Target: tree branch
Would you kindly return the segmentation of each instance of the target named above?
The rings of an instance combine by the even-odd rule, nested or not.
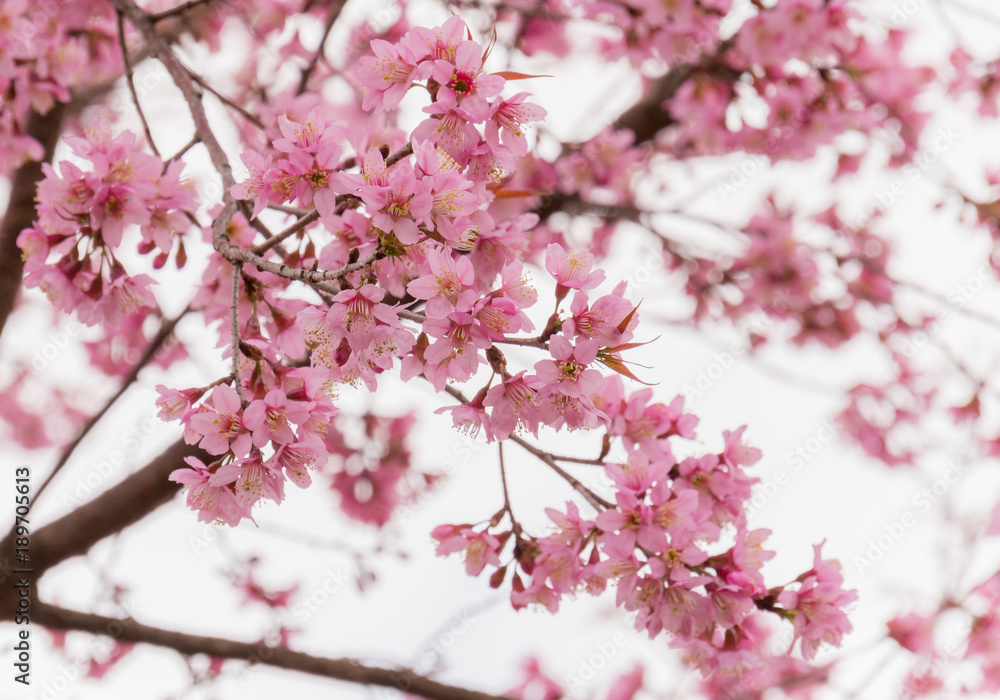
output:
[[[332,4],[319,45],[307,66],[303,69],[297,91],[298,96],[304,93],[308,85],[309,80],[319,61],[324,56],[324,48],[330,33],[340,14],[345,4],[345,0],[337,0]]]
[[[132,99],[137,111],[143,127],[146,138],[151,149],[158,158],[160,154],[153,139],[151,129],[141,105],[134,83],[133,67],[129,57],[125,39],[124,20],[124,16],[118,11],[117,16],[118,37],[119,45],[125,69],[127,83]]]
[[[189,311],[189,307],[172,319],[163,321],[159,330],[149,343],[143,355],[124,378],[118,390],[109,400],[105,402],[104,406],[83,425],[74,440],[65,447],[53,470],[33,493],[35,503],[52,480],[66,464],[75,450],[90,431],[103,417],[107,412],[137,379],[141,370],[148,365],[155,355],[171,337],[178,323]]]
[[[232,275],[231,308],[231,328],[232,378],[241,403],[245,407],[248,403],[244,392],[242,379],[239,368],[240,347],[239,304],[240,277],[242,273],[242,265],[234,265]]]
[[[26,163],[16,170],[12,178],[12,187],[7,210],[0,228],[0,331],[1,333],[14,306],[21,283],[23,268],[21,252],[17,245],[17,238],[21,231],[31,226],[35,218],[35,197],[37,184],[42,178],[41,163],[51,161],[61,129],[65,106],[58,102],[44,115],[31,112],[24,132],[41,143],[44,153],[41,161]]]
[[[145,466],[92,500],[76,508],[72,512],[37,530],[31,537],[32,567],[36,576],[68,558],[86,553],[94,544],[140,520],[160,506],[170,501],[182,486],[167,479],[170,472],[184,466],[183,457],[194,456],[207,460],[211,458],[201,449],[178,440]],[[11,542],[8,536],[0,546],[0,552],[7,553],[11,551]],[[11,609],[3,608],[4,615],[8,615]]]
[[[66,609],[35,601],[32,606],[32,620],[51,628],[84,631],[128,642],[149,644],[173,649],[185,655],[204,654],[216,658],[237,659],[362,685],[394,688],[432,700],[509,700],[506,698],[448,685],[427,678],[405,668],[386,668],[367,666],[353,659],[336,659],[320,657],[264,644],[193,635],[144,625],[130,619],[119,619]]]

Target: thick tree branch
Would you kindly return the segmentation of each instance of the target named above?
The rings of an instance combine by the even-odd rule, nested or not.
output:
[[[692,66],[683,64],[674,67],[664,75],[654,81],[643,98],[620,116],[613,124],[615,129],[629,129],[634,132],[636,144],[653,140],[659,131],[674,123],[672,116],[663,107],[663,103],[673,97],[682,84],[691,77],[693,70]]]
[[[35,577],[71,557],[85,553],[99,541],[139,521],[160,506],[170,501],[180,489],[181,485],[168,479],[170,472],[184,466],[183,457],[196,456],[204,460],[211,458],[202,450],[179,440],[144,467],[102,494],[59,519],[39,529],[32,535],[30,566]],[[0,620],[12,620],[18,594],[10,585],[0,586]],[[12,531],[0,544],[4,575],[9,575],[14,544]]]
[[[47,114],[41,115],[33,112],[29,117],[25,131],[42,145],[44,152],[42,161],[26,163],[16,170],[12,179],[12,187],[7,210],[0,228],[0,331],[1,333],[14,306],[21,283],[23,268],[21,252],[17,245],[17,238],[22,230],[31,226],[35,218],[35,199],[37,183],[42,179],[41,163],[51,161],[61,129],[65,106],[57,102]]]
[[[194,455],[206,460],[211,458],[199,448],[185,444],[183,440],[178,440],[144,467],[113,487],[59,519],[37,530],[31,538],[31,564],[36,576],[70,557],[86,553],[94,544],[138,521],[160,506],[170,501],[181,488],[180,484],[167,480],[170,472],[184,466],[183,457]],[[0,546],[0,551],[6,554],[12,551],[8,537]],[[10,614],[5,607],[3,613]]]
[[[502,697],[448,685],[430,679],[404,668],[384,668],[367,666],[353,659],[333,659],[314,656],[280,647],[272,647],[262,643],[243,642],[219,638],[198,636],[147,626],[130,619],[118,619],[61,608],[35,601],[32,606],[32,620],[52,628],[83,631],[115,638],[120,641],[149,644],[173,649],[185,655],[204,654],[215,658],[237,659],[363,685],[394,688],[433,700],[507,700]]]

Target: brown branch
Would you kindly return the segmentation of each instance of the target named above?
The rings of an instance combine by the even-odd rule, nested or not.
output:
[[[550,454],[531,444],[516,435],[512,434],[506,438],[517,444],[540,460],[561,477],[575,490],[579,493],[599,512],[609,508],[613,508],[614,504],[604,499],[559,466]],[[464,404],[470,403],[468,399],[459,389],[447,384],[444,391]]]
[[[61,608],[34,600],[32,607],[32,620],[51,628],[84,631],[127,642],[142,643],[169,648],[187,656],[203,654],[216,658],[237,659],[362,685],[392,688],[433,700],[508,700],[507,698],[449,685],[432,680],[405,668],[384,668],[365,665],[356,660],[345,658],[338,659],[319,657],[281,647],[273,647],[265,644],[193,635],[144,625],[130,619],[119,619]]]
[[[119,11],[117,17],[118,40],[126,75],[126,80],[132,99],[137,111],[143,127],[145,135],[151,149],[158,158],[160,154],[153,139],[151,129],[139,100],[134,81],[133,66],[129,56],[125,40],[124,17]]]
[[[97,542],[139,521],[161,505],[171,500],[182,486],[167,479],[170,472],[184,466],[184,457],[195,456],[207,461],[212,458],[199,448],[178,440],[145,466],[108,490],[59,519],[39,529],[32,537],[32,564],[36,575],[68,558],[86,553]]]
[[[319,219],[320,216],[318,210],[313,210],[296,221],[284,230],[251,249],[254,254],[261,255],[288,238],[302,230],[310,224]]]
[[[300,95],[305,92],[309,79],[317,66],[320,59],[324,53],[324,47],[331,31],[347,1],[339,0],[332,4],[328,18],[318,47],[307,66],[303,70],[296,94]]]
[[[672,116],[663,107],[664,102],[673,97],[684,82],[692,76],[693,68],[689,65],[678,65],[656,80],[640,101],[618,117],[614,124],[614,129],[630,129],[635,135],[636,144],[653,140],[659,131],[674,123]]]
[[[35,219],[35,197],[37,184],[42,178],[41,162],[51,161],[61,128],[65,107],[57,102],[48,113],[42,115],[32,112],[27,121],[25,133],[39,142],[45,152],[41,161],[25,163],[14,172],[12,179],[12,187],[6,213],[0,226],[0,331],[1,333],[13,308],[20,288],[23,271],[23,261],[17,243],[17,238],[21,231],[30,227]]]
[[[579,493],[599,512],[605,509],[614,508],[614,504],[599,496],[577,479],[560,467],[555,461],[550,454],[534,446],[518,436],[511,434],[508,439],[517,444],[547,465],[568,483]]]
[[[196,133],[208,150],[213,165],[220,174],[225,198],[229,196],[229,190],[235,184],[228,158],[210,127],[201,99],[201,95],[195,86],[188,71],[173,52],[169,45],[158,33],[150,15],[137,6],[132,0],[111,0],[118,12],[126,16],[144,38],[152,56],[160,60],[178,88],[189,107]],[[223,227],[229,223],[227,219]]]
[[[239,368],[240,346],[239,321],[239,302],[240,280],[243,267],[234,265],[232,269],[231,312],[231,329],[232,377],[236,391],[243,406],[247,406],[248,402],[244,393],[242,377]]]
[[[70,557],[84,554],[98,542],[141,520],[155,509],[171,500],[182,486],[167,479],[170,472],[184,466],[183,457],[195,456],[205,460],[212,459],[202,449],[179,440],[144,467],[102,494],[66,515],[34,532],[31,541],[31,559],[29,564],[35,577]],[[0,586],[0,621],[13,619],[17,593],[11,586]],[[8,567],[13,550],[12,532],[0,544],[0,556],[4,557],[5,573],[9,573]]]
[[[183,66],[168,44],[158,35],[150,16],[131,0],[112,0],[116,9],[127,17],[144,37],[152,55],[161,60],[176,85],[180,89],[194,121],[195,133],[206,147],[213,165],[222,177],[223,191],[223,208],[212,223],[213,244],[217,251],[231,263],[249,263],[261,270],[293,280],[303,281],[328,294],[336,294],[340,290],[324,283],[339,279],[370,264],[377,258],[378,250],[366,259],[334,271],[309,270],[268,261],[251,251],[233,245],[226,234],[227,227],[238,207],[230,192],[234,182],[231,166],[221,146],[211,129],[193,74]],[[408,144],[389,159],[394,161],[413,153]]]
[[[222,94],[195,72],[189,69],[185,69],[193,80],[211,93],[224,104],[241,114],[245,119],[249,121],[260,129],[266,131],[266,128],[261,120],[246,109],[231,99]]]
[[[53,470],[34,492],[33,498],[36,503],[38,499],[52,480],[65,465],[75,450],[90,431],[116,402],[137,379],[140,371],[152,360],[155,355],[171,337],[177,324],[189,311],[190,306],[173,319],[163,322],[159,330],[149,343],[144,353],[122,381],[118,391],[106,402],[102,408],[83,425],[74,440],[65,447]]]
[[[198,8],[214,3],[216,0],[190,0],[176,7],[151,15],[151,22],[156,23],[169,18],[178,16]]]

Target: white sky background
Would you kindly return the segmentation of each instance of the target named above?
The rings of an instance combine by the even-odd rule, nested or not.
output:
[[[350,581],[320,606],[292,647],[314,654],[429,667],[428,642],[442,650],[443,681],[500,693],[519,681],[517,666],[528,654],[539,653],[553,677],[564,681],[620,631],[628,641],[583,689],[586,695],[606,686],[637,659],[647,662],[648,688],[664,691],[684,677],[662,637],[649,644],[632,631],[610,595],[564,602],[558,615],[509,609],[509,586],[493,592],[485,577],[468,578],[459,557],[435,558],[429,532],[436,524],[487,519],[502,504],[495,447],[475,446],[471,454],[448,418],[430,415],[412,437],[415,466],[431,470],[450,460],[456,463],[450,479],[417,511],[398,517],[380,534],[337,514],[335,496],[320,482],[304,492],[289,484],[285,503],[258,509],[259,530],[248,522],[235,530],[202,525],[178,498],[120,536],[46,575],[40,588],[44,599],[85,610],[105,587],[99,573],[128,587],[127,599],[141,622],[182,631],[251,641],[268,629],[262,606],[244,607],[222,576],[232,553],[261,555],[263,582],[276,588],[302,582],[300,600],[315,596],[331,573],[356,571],[349,555],[273,534],[279,528],[361,549],[379,541],[410,554],[407,562],[388,556],[370,560],[379,580],[362,596]],[[931,604],[949,570],[942,563],[951,543],[939,509],[919,515],[912,498],[944,473],[945,463],[925,462],[918,471],[891,472],[837,441],[824,442],[800,472],[792,472],[787,455],[823,435],[821,426],[842,406],[842,398],[796,385],[795,376],[836,388],[883,376],[883,360],[873,347],[834,352],[768,349],[756,360],[742,356],[690,406],[701,418],[698,433],[709,449],[721,448],[721,431],[749,423],[748,439],[766,455],[750,472],[768,482],[781,469],[791,477],[754,515],[752,525],[774,530],[769,546],[779,554],[764,570],[770,585],[784,583],[811,565],[812,545],[826,539],[825,555],[839,557],[861,597],[852,618],[856,629],[843,648],[818,660],[849,654],[879,637],[890,614]],[[969,103],[952,101],[938,111],[927,142],[938,127],[953,127],[962,136],[942,157],[947,169],[932,167],[890,208],[881,227],[898,245],[896,276],[946,293],[974,277],[988,251],[983,238],[956,230],[953,208],[931,213],[931,200],[946,173],[970,187],[1000,151],[1000,134],[971,120]],[[225,372],[198,320],[182,322],[179,334],[202,347],[202,364],[181,375],[144,372],[142,385],[108,415],[32,513],[37,524],[66,514],[65,496],[72,496],[134,426],[144,438],[97,490],[114,484],[177,438],[177,428],[155,420],[153,385],[162,381],[179,387],[203,384]],[[72,683],[68,690],[58,681],[67,661],[49,649],[40,626],[34,624],[33,685],[29,693],[11,683],[10,651],[0,652],[0,696],[16,698],[175,698],[188,683],[183,660],[175,653],[141,646],[101,682]],[[745,156],[672,168],[670,200],[709,216],[738,222],[767,189],[820,211],[838,194],[826,184],[834,162],[830,153],[806,165],[788,164],[757,175],[726,202],[716,187]],[[632,352],[632,359],[655,368],[639,374],[659,381],[656,398],[666,402],[717,362],[712,357],[738,337],[719,331],[703,334],[655,321],[678,315],[670,285],[658,274],[645,284],[629,287],[633,300],[643,299],[639,339],[661,338]],[[549,112],[548,127],[564,139],[592,133],[588,120],[596,113],[609,120],[638,93],[636,80],[621,88],[625,67],[582,61],[560,66],[554,78],[522,83]],[[379,691],[257,666],[184,696],[192,698],[385,698]],[[527,528],[538,535],[547,524],[542,507],[562,505],[573,492],[539,462],[511,444],[506,451],[514,509]],[[172,86],[158,83],[144,101],[161,153],[173,153],[189,139],[188,120]],[[995,373],[995,331],[953,313],[941,332],[983,375]],[[421,386],[387,386],[375,396],[348,396],[344,405],[389,411],[451,403]],[[911,59],[939,64],[946,34],[933,0],[924,0],[907,20],[923,32],[911,49]],[[23,332],[2,337],[0,356],[29,358],[51,340],[45,318],[22,313],[12,319]],[[648,237],[625,235],[616,242],[622,254],[607,266],[609,279],[643,279],[642,265],[657,253]],[[997,499],[998,479],[976,472],[950,490],[963,514],[979,512]],[[915,515],[918,523],[875,564],[860,575],[851,562],[906,511]],[[111,389],[82,371],[82,355],[72,348],[62,351],[45,372],[104,397]],[[989,57],[1000,55],[1000,40],[991,26],[950,12],[967,43]],[[871,172],[840,186],[859,207],[901,175]],[[859,685],[893,648],[889,642],[865,654],[836,681],[845,690]],[[7,445],[7,462],[31,465],[37,486],[54,460],[46,453],[26,453]],[[556,436],[550,431],[540,443],[557,451],[589,455],[587,436]],[[889,698],[899,670],[891,665],[859,698]],[[182,307],[187,298],[168,283],[156,292],[169,313]],[[989,313],[998,299],[996,285],[972,298],[969,305]],[[1000,553],[995,545],[982,550],[976,572],[995,571]],[[541,355],[516,349],[506,353],[512,365],[531,366]],[[70,638],[74,651],[106,643],[82,634]],[[552,297],[543,290],[533,319],[541,325]],[[221,133],[234,164],[239,152],[231,132]],[[897,3],[864,3],[888,18]],[[593,466],[574,470],[586,482],[601,476]],[[191,269],[176,277],[176,289],[190,289]],[[14,625],[0,625],[0,640],[14,640]],[[9,503],[12,483],[0,483],[0,502]],[[462,631],[453,643],[439,631],[451,627]],[[968,4],[991,10],[994,2],[968,0]],[[354,13],[378,11],[351,1]],[[428,27],[444,18],[439,9],[427,21]],[[513,66],[548,73],[546,65]],[[965,387],[941,387],[960,395]]]

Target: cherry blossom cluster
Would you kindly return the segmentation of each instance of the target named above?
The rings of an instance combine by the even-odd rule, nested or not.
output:
[[[70,88],[114,78],[121,69],[121,58],[115,38],[117,33],[110,4],[49,2],[35,3],[24,0],[9,0],[0,8],[0,92],[5,97],[0,104],[0,172],[7,173],[27,160],[41,160],[43,153],[40,144],[26,132],[32,110],[40,114],[48,113],[57,102],[70,102]]]
[[[696,62],[701,51],[711,51],[719,42],[719,22],[732,8],[732,0],[712,0],[705,2],[690,0],[668,4],[653,2],[621,2],[613,0],[574,0],[567,4],[574,14],[615,28],[614,39],[606,39],[598,46],[610,61],[626,56],[638,66],[651,57],[670,64]]]
[[[136,150],[135,134],[125,130],[113,138],[109,124],[101,119],[93,124],[84,137],[66,138],[76,156],[89,166],[86,171],[68,159],[60,162],[58,171],[46,162],[43,166],[45,177],[39,185],[36,225],[20,234],[17,242],[25,254],[25,285],[43,290],[55,307],[67,312],[75,311],[83,323],[113,327],[145,308],[157,308],[150,287],[154,280],[146,274],[129,275],[115,254],[123,245],[126,228],[138,227],[141,238],[138,246],[141,252],[160,251],[153,265],[161,268],[176,246],[177,265],[183,265],[185,257],[181,235],[192,226],[186,215],[197,209],[193,189],[180,177],[184,164],[178,160],[165,165],[160,158]]]
[[[339,499],[342,512],[349,517],[378,526],[386,524],[398,507],[419,494],[419,488],[433,484],[434,474],[422,474],[423,483],[415,485],[406,480],[410,467],[410,453],[406,440],[415,416],[385,417],[367,413],[363,418],[364,442],[355,445],[330,419],[336,412],[327,395],[314,386],[307,389],[299,372],[243,408],[233,387],[226,385],[178,391],[159,386],[160,417],[166,419],[180,418],[186,425],[185,439],[220,457],[208,464],[194,457],[186,459],[190,467],[173,471],[171,478],[188,486],[187,503],[206,522],[218,521],[235,526],[243,519],[252,519],[252,508],[264,499],[281,503],[286,479],[302,489],[311,485],[314,471],[322,473]],[[307,400],[311,389],[318,400]],[[192,407],[202,396],[208,399]]]
[[[993,695],[1000,691],[1000,574],[994,574],[972,588],[959,599],[946,601],[936,609],[926,613],[910,612],[898,615],[887,623],[887,637],[907,652],[908,669],[903,684],[904,697],[913,698],[967,695]],[[958,684],[954,667],[971,672]],[[964,622],[957,627],[950,618],[958,614]],[[1000,527],[993,527],[988,534],[1000,534]]]
[[[191,405],[205,393],[204,389],[181,391],[158,387],[161,419],[180,418],[185,425],[185,439],[191,444],[198,444],[209,454],[223,458],[208,464],[195,457],[185,458],[191,469],[174,470],[170,478],[188,486],[188,505],[199,512],[199,519],[209,523],[215,520],[234,525],[251,516],[252,507],[265,498],[280,503],[284,497],[284,485],[286,478],[302,488],[311,484],[310,469],[321,459],[328,459],[328,453],[322,438],[329,420],[336,412],[327,395],[305,373],[292,370],[266,391],[261,398],[252,401],[244,408],[235,389],[227,384],[220,384],[211,389],[207,399],[196,406]],[[268,455],[260,448],[273,448]]]
[[[484,72],[486,53],[456,16],[437,29],[413,28],[394,43],[374,41],[357,74],[367,109],[390,113],[417,86],[431,96],[426,118],[408,134],[389,129],[384,143],[331,118],[330,106],[321,99],[285,95],[276,102],[268,145],[242,153],[248,173],[227,195],[254,205],[227,220],[224,246],[206,230],[215,248],[191,307],[215,323],[234,372],[206,386],[184,390],[158,386],[161,418],[181,421],[187,443],[199,446],[211,459],[190,458],[170,478],[187,486],[187,502],[202,520],[238,525],[263,501],[282,502],[286,480],[304,489],[323,471],[347,515],[381,527],[414,492],[405,438],[413,417],[366,418],[364,434],[378,449],[351,444],[336,424],[338,387],[378,388],[380,375],[398,370],[403,380],[424,379],[435,389],[462,396],[452,385],[476,381],[473,397],[445,407],[456,427],[491,442],[539,435],[540,428],[605,431],[605,444],[620,441],[628,456],[619,463],[600,460],[616,487],[613,503],[568,479],[599,513],[586,520],[575,504],[550,512],[558,533],[535,539],[519,528],[508,503],[509,531],[447,525],[434,530],[442,553],[463,551],[470,575],[493,566],[495,586],[507,575],[498,557],[513,539],[512,602],[517,608],[536,603],[555,611],[562,596],[583,589],[595,594],[615,583],[619,602],[651,636],[665,630],[707,672],[753,646],[752,625],[743,623],[757,609],[791,619],[806,659],[824,642],[836,644],[849,627],[842,610],[853,598],[842,590],[835,566],[817,553],[814,567],[788,586],[767,589],[760,574],[766,531],[748,530],[743,506],[754,480],[742,471],[761,456],[742,442],[742,430],[726,435],[722,453],[675,459],[673,439],[694,440],[697,418],[683,411],[683,402],[655,403],[648,389],[627,396],[620,377],[603,375],[596,365],[636,380],[622,354],[637,346],[638,310],[623,281],[602,294],[605,275],[589,250],[574,250],[549,229],[533,232],[538,216],[509,201],[526,198],[510,176],[528,159],[524,125],[545,115],[522,94],[501,98],[505,83],[525,75]],[[181,160],[165,163],[135,149],[135,137],[97,122],[84,138],[68,140],[77,159],[46,170],[39,192],[38,222],[20,236],[32,285],[42,288],[63,308],[81,307],[84,320],[120,324],[123,333],[139,333],[143,307],[154,305],[147,276],[128,276],[114,254],[132,240],[161,267],[172,255],[180,267],[185,255],[181,236],[198,212],[191,190],[181,181]],[[615,205],[628,201],[631,177],[646,156],[626,132],[605,132],[565,157],[544,176],[569,192]],[[265,208],[303,219],[295,236],[255,245]],[[546,318],[529,317],[540,298],[524,267],[534,259],[552,280],[555,310]],[[307,301],[293,285],[309,269],[323,275],[320,302]],[[507,343],[541,353],[533,365],[514,369],[501,349]],[[236,263],[231,249],[259,257]],[[735,546],[722,548],[723,537],[735,536]]]
[[[488,188],[514,169],[515,158],[526,154],[525,124],[543,118],[546,112],[536,105],[526,102],[527,92],[504,99],[497,97],[506,83],[504,75],[483,72],[484,50],[478,43],[463,38],[468,30],[457,15],[436,30],[415,27],[394,45],[380,39],[372,41],[373,56],[360,59],[358,77],[366,93],[363,109],[394,110],[407,92],[421,79],[433,102],[423,109],[429,116],[413,130],[410,140],[417,157],[388,164],[378,148],[366,151],[360,175],[342,173],[343,142],[349,133],[328,120],[320,107],[312,109],[305,118],[297,122],[282,114],[276,118],[283,137],[273,141],[274,156],[248,150],[241,156],[251,175],[233,189],[234,197],[254,200],[254,217],[268,205],[295,202],[303,206],[314,205],[325,224],[335,228],[338,198],[361,199],[374,228],[397,245],[409,246],[429,237],[453,247],[468,245],[482,226],[476,213],[494,197]]]
[[[438,554],[462,553],[470,576],[492,568],[491,585],[500,586],[511,567],[511,600],[516,609],[535,604],[556,613],[561,597],[583,591],[596,596],[614,583],[617,605],[634,614],[636,627],[653,637],[665,631],[693,664],[708,675],[754,663],[767,633],[750,621],[757,610],[773,613],[791,622],[804,659],[812,659],[823,644],[838,646],[851,627],[844,609],[857,597],[844,589],[838,562],[823,558],[817,545],[812,568],[785,586],[767,588],[760,567],[775,554],[763,548],[769,531],[748,529],[744,506],[756,481],[743,470],[761,459],[761,451],[743,444],[744,428],[724,434],[724,451],[677,459],[678,440],[695,441],[697,417],[684,411],[681,397],[669,404],[650,402],[652,391],[644,390],[626,396],[620,378],[612,378],[594,386],[591,397],[602,413],[595,425],[606,430],[605,446],[619,438],[629,455],[625,462],[604,462],[604,467],[615,488],[614,503],[590,500],[599,513],[593,518],[584,517],[575,503],[568,503],[565,510],[546,509],[556,531],[537,539],[525,533],[506,506],[482,530],[470,525],[441,525],[432,534],[439,541]],[[511,557],[505,564],[501,558],[513,537]],[[507,529],[500,529],[504,515],[511,517]],[[726,548],[719,545],[731,537],[734,544]]]
[[[752,162],[812,159],[822,146],[837,151],[836,180],[857,173],[869,149],[840,151],[845,133],[886,144],[893,168],[913,159],[927,117],[917,105],[932,73],[903,59],[908,33],[894,30],[878,39],[861,29],[866,19],[846,0],[751,2],[740,25],[722,29],[736,8],[730,0],[538,2],[528,12],[497,5],[497,21],[517,23],[516,44],[526,54],[570,55],[577,27],[597,32],[600,57],[629,60],[649,88],[642,120],[629,113],[582,143],[564,144],[551,162],[529,150],[528,126],[546,116],[524,91],[504,97],[507,83],[535,76],[485,69],[490,53],[457,16],[434,28],[411,27],[405,13],[372,42],[367,28],[353,28],[344,69],[281,34],[288,3],[255,0],[247,28],[273,41],[283,62],[303,66],[299,90],[261,78],[262,59],[255,53],[235,80],[240,119],[245,174],[209,212],[226,226],[202,228],[202,241],[183,237],[202,213],[182,175],[183,161],[143,154],[134,135],[97,121],[82,138],[67,139],[74,156],[43,169],[36,223],[19,236],[29,285],[108,335],[85,343],[92,365],[118,377],[130,370],[115,355],[112,333],[132,350],[145,347],[144,322],[156,315],[151,276],[125,271],[126,249],[151,258],[147,271],[185,263],[189,248],[212,250],[191,310],[216,329],[233,373],[205,386],[185,390],[158,386],[161,418],[181,421],[185,440],[210,455],[172,473],[201,520],[238,525],[265,501],[282,502],[286,480],[303,489],[321,474],[347,516],[381,528],[435,476],[413,471],[407,440],[414,416],[363,416],[363,430],[342,430],[341,392],[375,392],[388,377],[416,380],[458,401],[437,410],[474,439],[524,447],[564,478],[585,502],[547,510],[553,531],[533,536],[519,524],[504,485],[504,506],[484,524],[443,524],[433,531],[439,555],[463,554],[466,572],[509,587],[513,607],[539,606],[555,612],[568,595],[616,590],[616,602],[651,637],[664,633],[705,676],[701,690],[710,697],[755,697],[776,686],[805,698],[826,676],[810,664],[824,645],[838,645],[851,627],[845,611],[853,601],[837,565],[816,546],[811,568],[782,586],[765,585],[767,530],[750,528],[745,508],[760,452],[744,443],[744,428],[724,433],[721,451],[705,451],[682,399],[658,404],[650,390],[625,391],[640,315],[625,283],[606,280],[599,258],[611,250],[623,220],[649,230],[662,246],[665,267],[679,276],[696,322],[766,317],[766,329],[750,331],[751,348],[778,337],[837,348],[866,333],[893,347],[927,324],[896,307],[901,286],[887,275],[892,247],[867,224],[850,225],[835,207],[807,216],[766,199],[751,219],[718,227],[734,246],[719,254],[678,243],[657,220],[659,199],[642,190],[664,163],[736,151],[767,156]],[[42,154],[26,131],[31,109],[43,114],[83,84],[122,73],[114,11],[84,2],[48,15],[18,0],[0,9],[0,82],[0,170]],[[840,426],[868,454],[893,467],[916,463],[920,419],[940,399],[917,366],[894,353],[895,378],[860,382],[848,395]],[[1000,689],[996,578],[961,601],[972,620],[963,659],[981,669],[981,693]],[[901,616],[889,624],[889,636],[920,659],[906,687],[919,695],[942,689],[935,614]],[[950,95],[974,94],[983,116],[996,116],[997,64],[954,51]],[[18,412],[28,391],[20,374],[0,401],[0,413],[26,445],[43,446],[56,440],[40,411]],[[219,29],[236,25],[208,3],[177,22],[154,22],[167,43],[185,31],[220,48]],[[533,445],[545,427],[598,433],[602,447],[597,458],[559,457]],[[512,697],[559,697],[565,692],[534,663]],[[295,590],[267,591],[250,571],[237,582],[249,601],[286,608]],[[974,424],[983,414],[984,383],[974,381],[970,396],[948,405],[953,422]],[[617,678],[606,700],[630,700],[643,684],[641,668]],[[604,471],[613,485],[597,494],[559,465]],[[765,651],[781,619],[802,658]],[[997,202],[972,202],[977,220],[999,238]],[[339,90],[307,90],[318,78],[358,92],[340,102]],[[404,109],[425,98],[419,122],[404,130]],[[1000,437],[975,435],[989,455],[1000,454]],[[156,361],[167,364],[185,353],[174,345]],[[67,425],[85,417],[64,400]],[[290,228],[277,236],[267,227],[283,218]],[[550,277],[535,288],[531,270]],[[1000,507],[988,534],[1000,532]],[[114,650],[107,667],[131,647]]]

